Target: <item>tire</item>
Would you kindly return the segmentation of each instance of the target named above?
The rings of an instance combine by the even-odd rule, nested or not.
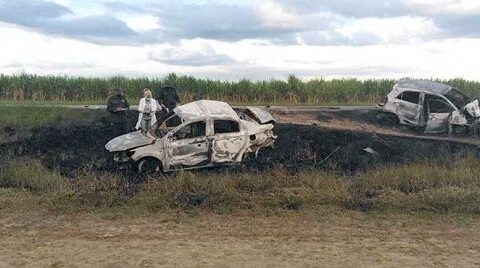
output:
[[[453,125],[452,128],[452,134],[456,135],[460,135],[467,134],[468,130],[467,126],[455,125]]]
[[[148,158],[143,158],[138,161],[137,168],[138,173],[144,175],[151,175],[162,171],[162,165],[160,161],[158,159],[150,157],[146,157]]]

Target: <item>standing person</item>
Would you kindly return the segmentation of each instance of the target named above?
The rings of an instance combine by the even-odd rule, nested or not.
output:
[[[168,110],[168,112],[171,112],[177,105],[180,101],[180,98],[174,86],[167,85],[167,86],[162,87],[160,91],[157,95],[156,98],[159,104],[164,105]]]
[[[162,121],[166,119],[168,116],[175,108],[180,101],[180,98],[175,88],[176,87],[174,87],[170,85],[165,85],[167,86],[162,87],[158,93],[156,97],[156,98],[158,102],[162,107],[162,109],[160,113],[159,112],[159,117]],[[175,125],[179,124],[181,122],[173,122],[173,121],[169,123],[173,123]],[[168,125],[169,128],[172,125]]]
[[[156,117],[155,113],[157,109],[157,104],[156,100],[152,98],[152,92],[148,89],[144,89],[144,97],[140,100],[138,108],[139,114],[138,120],[135,128],[138,130],[140,127],[143,134],[147,134],[151,126],[156,123]]]
[[[107,104],[107,110],[111,115],[111,123],[113,127],[113,131],[117,137],[118,136],[124,134],[129,131],[128,130],[126,113],[130,106],[123,93],[120,88],[115,88],[112,95],[108,97]]]

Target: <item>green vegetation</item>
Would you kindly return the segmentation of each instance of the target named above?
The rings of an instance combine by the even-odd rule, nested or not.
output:
[[[51,107],[42,107],[20,106],[11,107],[7,106],[0,106],[0,126],[6,126],[18,128],[21,127],[34,127],[39,126],[56,121],[60,120],[67,111],[67,109]]]
[[[34,128],[57,122],[91,122],[93,118],[100,116],[96,111],[85,109],[70,109],[58,107],[33,106],[21,105],[17,105],[15,106],[0,106],[0,144],[7,142],[21,139],[29,136]]]
[[[0,187],[15,188],[27,189],[36,194],[44,193],[58,190],[66,185],[66,180],[55,171],[51,171],[42,166],[41,162],[37,160],[27,159],[16,159],[18,160],[7,161],[5,164],[5,161],[0,162],[2,169],[0,169]]]
[[[127,78],[118,76],[109,78],[90,78],[59,76],[41,76],[26,74],[17,75],[0,75],[0,101],[13,103],[104,103],[110,92],[114,87],[122,87],[133,104],[141,97],[142,89],[146,87],[156,90],[166,84],[177,86],[184,103],[200,97],[207,99],[223,100],[235,104],[245,104],[312,105],[319,105],[326,104],[331,105],[340,104],[370,105],[379,103],[391,89],[396,80],[384,79],[371,79],[367,80],[349,79],[339,79],[327,80],[320,78],[307,81],[303,81],[292,75],[285,81],[281,80],[259,81],[243,80],[234,82],[200,79],[188,76],[179,76],[171,74],[163,78]],[[480,83],[461,79],[442,81],[460,89],[467,94],[476,98],[480,96]]]
[[[51,123],[63,121],[68,122],[83,122],[87,121],[90,122],[95,118],[102,115],[98,111],[83,109],[71,109],[59,107],[32,106],[24,105],[17,105],[15,106],[0,106],[0,128],[5,127],[9,127],[19,129],[29,129]]]
[[[457,213],[480,214],[480,181],[477,176],[480,171],[480,160],[471,157],[451,163],[427,162],[391,167],[385,167],[355,176],[343,176],[317,171],[305,172],[293,174],[281,169],[275,171],[237,174],[221,173],[194,173],[186,172],[151,178],[140,184],[133,184],[121,175],[109,173],[98,176],[85,171],[76,178],[67,181],[55,172],[42,167],[38,161],[26,159],[14,160],[6,163],[6,168],[0,175],[0,187],[28,189],[38,196],[39,202],[50,209],[64,211],[106,211],[110,210],[140,213],[154,213],[170,211],[190,211],[203,210],[219,213],[229,213],[247,210],[262,213],[268,213],[285,210],[305,210],[326,207],[365,211],[404,212]]]
[[[61,120],[67,112],[68,109],[58,108],[23,106],[0,106],[0,144],[29,136],[34,128],[50,123]]]

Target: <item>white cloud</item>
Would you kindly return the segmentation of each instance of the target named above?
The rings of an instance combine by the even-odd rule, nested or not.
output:
[[[0,54],[0,72],[14,72],[23,71],[42,74],[64,74],[87,75],[110,75],[119,72],[137,70],[141,73],[158,66],[147,61],[147,51],[145,48],[122,46],[102,46],[84,42],[60,38],[48,37],[38,33],[30,32],[26,30],[9,26],[5,24],[0,24],[0,40],[2,40],[2,47]]]
[[[228,56],[215,51],[209,41],[201,40],[195,40],[191,42],[182,41],[179,45],[162,47],[154,50],[149,54],[150,59],[166,64],[181,66],[216,66],[230,64],[234,62],[234,59]]]
[[[0,23],[0,73],[13,73],[21,71],[42,74],[58,74],[100,76],[120,74],[132,76],[149,76],[164,75],[171,72],[209,78],[234,79],[249,78],[257,79],[284,78],[291,72],[304,77],[381,77],[398,78],[406,76],[424,78],[436,77],[443,78],[461,77],[480,80],[478,70],[480,38],[463,38],[459,33],[460,38],[437,38],[439,23],[435,24],[435,19],[417,14],[392,17],[365,17],[359,18],[330,14],[324,18],[321,13],[310,14],[307,18],[270,0],[251,5],[260,19],[257,24],[251,22],[258,16],[244,17],[238,20],[228,20],[231,6],[224,6],[227,16],[218,18],[214,12],[207,17],[203,17],[204,7],[194,21],[201,24],[200,31],[193,30],[187,34],[174,36],[166,41],[156,39],[147,43],[141,42],[131,47],[122,39],[110,46],[90,43],[66,34],[61,35],[72,39],[38,33],[12,24]],[[152,15],[126,12],[113,14],[135,31],[148,35],[150,30],[176,30],[194,27],[188,17],[180,19],[185,24],[173,24],[167,29]],[[479,12],[480,5],[473,1],[457,0],[419,0],[405,0],[412,6],[445,14],[466,14],[460,18]],[[54,0],[71,8],[77,17],[79,11],[90,16],[93,4],[78,8],[79,3],[72,0]],[[251,9],[243,7],[242,14],[250,16]],[[231,24],[227,30],[222,29],[224,20]],[[315,42],[315,40],[332,38],[331,42]],[[263,27],[272,28],[276,31],[264,31]],[[189,10],[198,11],[194,4]]]
[[[281,5],[276,2],[272,0],[265,0],[260,2],[260,4],[256,8],[258,13],[263,21],[264,26],[272,28],[290,28],[295,27],[300,25],[300,21],[299,17],[295,14],[287,11]]]
[[[138,32],[143,32],[151,30],[159,29],[160,27],[157,17],[150,15],[142,15],[138,16],[132,17],[125,19],[125,20],[128,27]]]
[[[378,37],[386,44],[394,43],[399,44],[417,42],[423,39],[426,39],[439,31],[431,19],[420,17],[398,17],[394,18],[367,18],[354,20],[337,30],[342,34],[348,37],[353,37],[361,33],[367,33]]]
[[[461,15],[480,15],[480,1],[476,0],[405,0],[407,4],[417,8],[423,9],[427,13],[433,13],[447,14],[454,15],[452,14]]]

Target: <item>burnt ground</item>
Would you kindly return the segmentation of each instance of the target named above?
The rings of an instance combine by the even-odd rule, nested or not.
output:
[[[276,143],[276,149],[265,152],[259,162],[269,160],[276,165],[282,165],[292,170],[314,168],[326,169],[349,174],[386,165],[397,164],[426,160],[450,160],[454,158],[464,157],[465,155],[475,153],[475,147],[454,142],[436,141],[427,141],[410,138],[401,138],[392,136],[352,131],[344,131],[327,129],[315,126],[280,124],[275,131],[279,137]]]
[[[240,166],[228,168],[229,172],[239,172],[283,168],[292,172],[311,169],[322,169],[347,174],[351,174],[381,166],[425,160],[442,160],[446,161],[476,153],[476,146],[450,141],[422,140],[409,137],[401,137],[362,131],[335,129],[323,127],[316,124],[306,125],[287,123],[280,123],[275,127],[275,132],[278,136],[275,149],[262,152],[259,158],[250,160]],[[83,170],[87,170],[102,173],[116,171],[110,160],[111,156],[104,148],[105,144],[116,135],[110,122],[110,117],[103,112],[88,122],[63,122],[42,126],[35,129],[30,137],[23,140],[0,145],[0,150],[3,156],[40,159],[46,167],[58,169],[64,175],[68,177],[74,177]],[[128,125],[132,126],[136,123],[137,114],[131,111],[128,115]],[[330,119],[328,113],[317,114],[319,120],[333,120],[337,117]],[[359,120],[371,120],[367,117],[353,113]],[[224,171],[218,168],[213,171]]]

